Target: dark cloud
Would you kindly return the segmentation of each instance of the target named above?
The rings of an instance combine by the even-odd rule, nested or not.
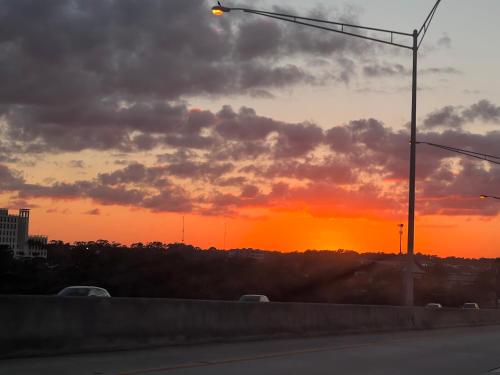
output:
[[[258,187],[254,185],[244,185],[241,192],[241,197],[244,198],[254,198],[258,195],[260,191]]]
[[[453,67],[432,67],[430,68],[426,68],[421,70],[420,73],[423,74],[434,74],[443,75],[445,74],[458,75],[463,73],[459,70]]]
[[[410,67],[405,67],[404,65],[400,64],[382,63],[384,64],[374,63],[376,64],[365,65],[363,68],[364,75],[371,78],[385,77],[398,76],[410,76],[412,72]],[[449,66],[447,67],[435,67],[427,68],[419,70],[420,75],[421,74],[448,75],[457,75],[462,73],[455,68]]]
[[[274,149],[275,156],[279,158],[284,157],[288,158],[291,157],[298,157],[303,156],[312,151],[323,142],[324,135],[323,130],[314,124],[305,123],[303,124],[290,124],[284,125],[279,129],[278,136]]]
[[[280,125],[280,123],[272,119],[259,116],[257,116],[255,110],[250,108],[242,107],[238,113],[235,113],[232,108],[225,105],[217,115],[220,121],[216,128],[217,133],[221,135],[224,139],[231,140],[245,140],[250,141],[257,140],[261,140],[265,138],[271,133],[277,130]]]
[[[438,127],[455,128],[460,128],[464,123],[464,119],[457,108],[453,106],[446,106],[442,108],[431,113],[425,118],[424,122],[424,126],[430,129]]]
[[[452,42],[451,38],[446,34],[444,34],[438,39],[437,43],[438,47],[445,48],[451,48]]]
[[[478,121],[485,123],[489,123],[500,124],[500,107],[487,100],[482,100],[468,107],[446,106],[433,112],[426,117],[424,121],[424,126],[430,129],[437,128],[446,128],[455,129],[460,128],[465,124],[469,122]]]
[[[147,168],[143,165],[138,163],[134,163],[129,165],[124,168],[111,173],[104,173],[98,175],[98,180],[102,183],[108,185],[115,185],[127,183],[140,183],[145,181],[148,172]]]
[[[5,166],[0,167],[0,183],[3,189],[17,195],[19,199],[51,198],[59,200],[72,199],[88,199],[101,205],[118,205],[148,209],[153,211],[188,212],[210,215],[241,215],[242,209],[255,207],[271,209],[305,209],[313,215],[325,216],[378,215],[384,216],[399,215],[405,210],[408,173],[409,135],[407,129],[396,131],[375,119],[359,119],[324,131],[312,123],[290,124],[258,116],[252,109],[244,108],[237,112],[225,106],[221,111],[213,115],[205,114],[211,126],[203,129],[210,131],[218,146],[202,149],[179,147],[173,152],[157,156],[157,164],[152,166],[136,163],[130,163],[112,172],[102,173],[87,181],[61,182],[46,185],[26,183],[22,176]],[[418,149],[417,166],[418,209],[420,214],[473,215],[496,215],[500,209],[478,203],[477,199],[482,193],[492,194],[491,190],[500,183],[500,170],[421,144]],[[419,140],[496,154],[500,143],[500,131],[492,131],[482,134],[468,132],[459,127],[442,131],[429,130],[419,131]],[[459,116],[469,110],[471,118],[494,118],[494,106],[481,104],[459,111]],[[256,145],[262,145],[262,154],[256,154],[251,150]],[[441,119],[437,123],[449,121]]]
[[[383,65],[377,64],[369,65],[364,66],[363,71],[366,76],[371,77],[390,76],[403,75],[407,75],[411,72],[401,64],[387,64]]]
[[[242,60],[249,60],[255,58],[261,58],[265,56],[271,57],[273,55],[280,52],[281,46],[287,44],[287,41],[283,40],[285,31],[284,29],[279,23],[269,19],[253,19],[249,22],[245,23],[239,27],[235,43],[237,56]]]
[[[142,207],[147,208],[154,212],[189,212],[193,211],[195,200],[181,189],[173,189],[169,190],[164,190],[160,192],[156,195],[149,197],[143,200],[141,204]]]
[[[497,106],[487,100],[482,100],[472,105],[467,109],[463,113],[464,118],[471,121],[477,120],[487,122],[500,123],[500,106]]]
[[[7,121],[9,137],[26,143],[21,152],[76,151],[85,149],[135,151],[148,150],[160,144],[182,147],[206,148],[212,146],[211,139],[202,136],[202,130],[213,125],[216,116],[209,112],[189,112],[185,105],[174,103],[191,96],[244,94],[271,97],[270,89],[299,84],[321,84],[325,78],[333,73],[294,64],[289,57],[310,56],[335,60],[339,68],[338,79],[348,81],[355,72],[351,58],[368,52],[363,41],[347,41],[343,36],[331,35],[254,17],[216,18],[210,14],[208,1],[188,0],[176,3],[174,12],[171,4],[162,0],[73,0],[52,0],[42,4],[36,0],[18,0],[0,2],[0,111]],[[338,10],[335,17],[349,21],[356,21],[353,10]],[[160,140],[154,134],[163,134]]]
[[[207,162],[198,163],[191,161],[186,161],[182,163],[172,163],[166,167],[167,174],[180,178],[195,179],[214,180],[234,170],[234,165],[230,163],[221,163],[215,164]]]
[[[0,189],[4,191],[12,191],[20,188],[24,183],[24,179],[19,173],[12,170],[4,165],[0,164]]]

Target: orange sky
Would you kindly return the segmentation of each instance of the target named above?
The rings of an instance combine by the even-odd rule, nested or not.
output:
[[[212,246],[223,249],[224,239],[224,222],[227,227],[226,248],[250,247],[262,249],[288,251],[301,251],[309,249],[348,249],[362,251],[399,252],[398,221],[388,220],[332,218],[316,218],[307,213],[299,212],[272,212],[265,217],[254,219],[246,219],[185,215],[185,242],[204,248]],[[162,241],[167,243],[180,242],[182,234],[182,214],[152,213],[142,209],[133,209],[109,206],[100,207],[101,215],[96,216],[81,213],[97,207],[88,203],[78,202],[58,203],[54,205],[60,212],[47,213],[45,207],[49,207],[51,201],[39,201],[45,206],[31,210],[31,233],[44,233],[51,239],[61,239],[65,241],[106,239],[128,244],[135,242]],[[499,255],[500,232],[497,228],[500,224],[500,218],[488,220],[477,218],[433,216],[426,216],[417,219],[416,236],[416,252],[444,256],[479,257],[495,257]],[[406,249],[405,239],[406,230],[403,239],[403,249]]]

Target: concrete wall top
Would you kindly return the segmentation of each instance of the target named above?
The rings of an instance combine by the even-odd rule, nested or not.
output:
[[[68,298],[52,296],[0,296],[0,357],[100,350],[109,350],[196,342],[307,335],[423,329],[493,324],[500,324],[500,310],[465,311],[458,309],[431,310],[419,307],[406,307],[289,303],[244,303],[232,301],[211,301],[133,298]]]

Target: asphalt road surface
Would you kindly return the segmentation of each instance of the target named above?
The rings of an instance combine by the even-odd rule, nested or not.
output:
[[[143,350],[59,356],[54,357],[2,360],[0,366],[0,375],[53,375],[57,374],[80,375],[157,375],[168,374],[181,375],[204,374],[230,375],[305,374],[309,375],[354,374],[386,375],[393,374],[417,374],[421,375],[444,374],[491,374],[500,373],[500,326],[421,331],[312,338],[169,347]]]

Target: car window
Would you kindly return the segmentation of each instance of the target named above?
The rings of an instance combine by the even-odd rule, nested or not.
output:
[[[80,297],[89,295],[89,289],[87,288],[70,288],[62,291],[59,295],[64,296],[78,296]]]
[[[241,297],[240,301],[251,302],[258,302],[260,301],[260,297],[258,296],[245,296]]]

